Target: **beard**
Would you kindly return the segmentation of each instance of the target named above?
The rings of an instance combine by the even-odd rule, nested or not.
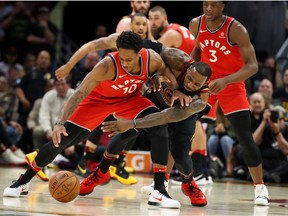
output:
[[[157,28],[151,29],[152,36],[153,34],[154,39],[158,40],[161,36],[162,35],[160,35],[164,28],[164,27],[162,24],[160,27],[156,29]]]

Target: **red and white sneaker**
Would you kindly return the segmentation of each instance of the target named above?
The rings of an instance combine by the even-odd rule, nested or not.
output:
[[[93,192],[95,186],[96,187],[98,185],[102,185],[107,184],[110,180],[110,175],[109,171],[105,173],[102,173],[99,168],[98,166],[95,172],[94,170],[88,177],[84,178],[82,182],[80,184],[80,190],[79,195],[84,196],[89,194]]]
[[[193,206],[206,206],[207,204],[207,202],[206,197],[198,186],[193,179],[192,181],[191,181],[187,183],[182,183],[182,190],[185,195],[189,197]]]
[[[13,182],[14,183],[10,186],[5,188],[3,193],[3,197],[20,197],[22,195],[27,195],[29,191],[29,186],[30,182],[23,183],[23,180],[24,178],[22,174],[17,181]]]
[[[157,190],[153,190],[149,198],[148,205],[153,206],[155,206],[165,208],[170,208],[179,209],[181,206],[180,202],[176,200],[174,200],[170,197],[166,191],[162,193],[161,193]]]

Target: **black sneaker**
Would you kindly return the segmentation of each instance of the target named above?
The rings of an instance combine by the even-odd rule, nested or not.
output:
[[[75,174],[77,175],[85,178],[88,177],[91,172],[86,166],[86,159],[84,158],[82,158],[77,165],[74,171]]]

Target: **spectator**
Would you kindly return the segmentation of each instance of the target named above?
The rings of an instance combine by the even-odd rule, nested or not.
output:
[[[107,28],[104,24],[100,24],[96,26],[95,31],[95,39],[97,39],[108,36],[107,29]],[[100,59],[102,59],[103,55],[104,56],[106,52],[105,50],[101,50],[97,51],[98,54]]]
[[[7,133],[6,129],[7,125],[5,121],[1,120],[0,121],[0,164],[13,165],[24,165],[25,163],[25,154],[21,151],[22,150],[12,143]],[[11,122],[8,124],[11,124],[11,127],[15,128],[19,126],[19,130],[17,136],[20,132],[21,134],[21,126],[15,122]]]
[[[33,2],[19,1],[18,1],[13,4],[13,9],[0,23],[5,32],[5,44],[7,44],[6,48],[10,46],[15,46],[19,53],[19,61],[22,62],[25,54],[26,44],[27,32],[29,27],[34,21],[34,19],[32,15],[31,10],[34,4]]]
[[[27,47],[26,51],[32,53],[36,55],[42,50],[47,50],[49,53],[51,57],[51,65],[49,65],[49,69],[53,71],[56,69],[55,63],[56,53],[56,49],[55,44],[56,46],[57,33],[57,29],[49,20],[50,11],[48,7],[42,6],[43,7],[39,7],[35,15],[36,21],[30,25],[28,32],[27,41]]]
[[[97,52],[93,51],[93,52],[88,53],[84,60],[84,64],[83,66],[79,68],[79,70],[72,71],[71,86],[71,88],[77,88],[77,86],[81,83],[84,78],[93,68],[100,60],[100,58]]]
[[[266,104],[266,108],[271,108],[275,105],[279,104],[280,102],[272,97],[274,92],[273,85],[271,81],[267,79],[263,79],[260,83],[258,87],[258,92],[262,93],[265,98]]]
[[[232,176],[233,165],[232,165],[229,157],[231,156],[233,147],[237,142],[237,138],[236,138],[232,128],[231,129],[231,124],[227,118],[223,113],[223,112],[221,108],[217,103],[216,120],[216,124],[212,126],[214,128],[213,132],[209,137],[207,142],[207,146],[208,154],[210,158],[210,161],[215,161],[221,159],[223,160],[224,158],[224,162],[226,169],[226,175],[228,176]],[[222,153],[224,157],[223,159],[222,158]]]
[[[9,69],[9,67],[14,66],[18,68],[18,70],[22,71],[23,70],[23,66],[19,63],[18,58],[18,56],[17,51],[15,47],[9,47],[4,54],[4,58],[3,61],[0,62],[0,71],[4,73],[6,75]]]
[[[24,56],[23,69],[23,74],[21,74],[21,78],[22,77],[28,73],[29,73],[30,70],[32,70],[32,68],[36,66],[36,55],[35,55],[32,53],[26,53],[25,58]]]
[[[283,87],[280,87],[276,89],[273,95],[273,98],[276,99],[280,100],[281,105],[286,111],[287,114],[288,110],[288,68],[284,70],[283,77]],[[285,117],[285,121],[288,122],[288,119],[286,115]]]
[[[19,118],[18,122],[22,125],[24,132],[20,144],[21,148],[27,152],[31,152],[34,146],[30,146],[32,143],[32,138],[31,131],[28,130],[27,125],[27,118],[32,107],[33,107],[34,101],[38,99],[38,98],[42,98],[45,93],[47,89],[46,89],[49,83],[52,78],[52,75],[48,69],[50,65],[50,54],[46,51],[42,51],[37,55],[36,65],[33,69],[29,71],[29,73],[22,77],[19,83],[17,83],[15,92],[20,102],[19,105]]]

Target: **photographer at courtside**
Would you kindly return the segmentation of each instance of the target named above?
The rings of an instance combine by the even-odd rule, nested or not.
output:
[[[251,114],[251,125],[253,136],[255,143],[259,147],[262,157],[263,162],[263,167],[264,181],[280,183],[284,180],[283,176],[287,176],[288,172],[287,166],[288,146],[288,127],[285,123],[284,119],[285,115],[285,109],[281,106],[276,106],[272,109],[265,109],[265,99],[261,93],[256,92],[250,96]],[[236,151],[237,159],[240,159],[241,155],[241,150],[237,149]]]

